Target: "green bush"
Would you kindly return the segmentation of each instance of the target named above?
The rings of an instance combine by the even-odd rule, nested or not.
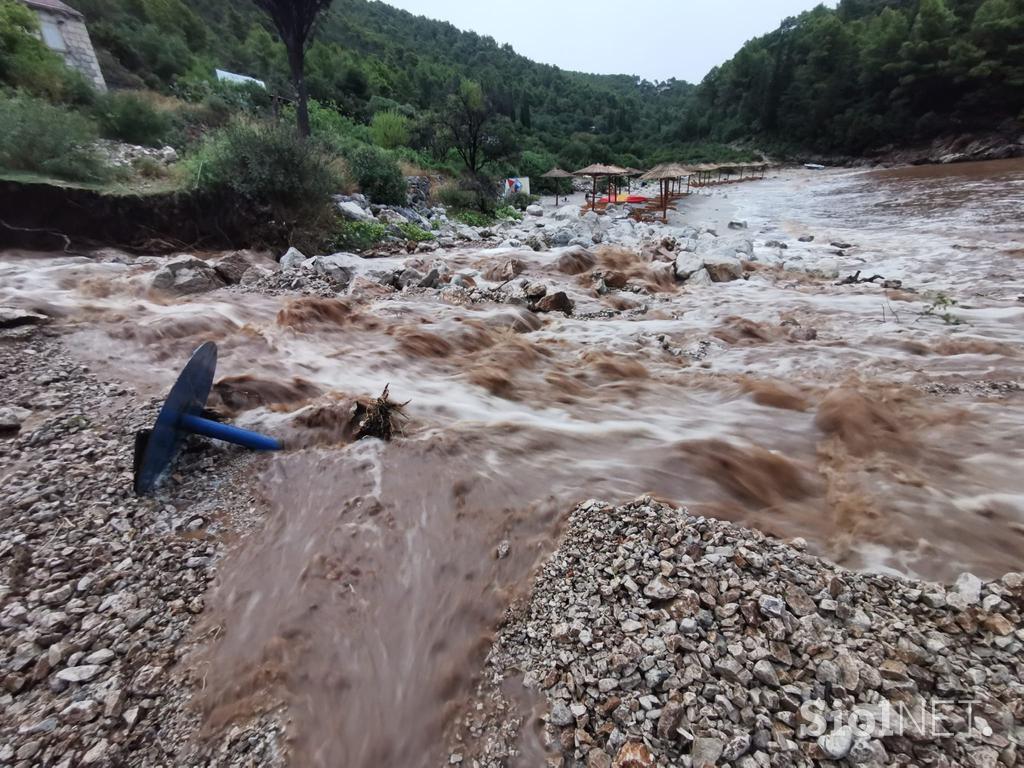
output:
[[[104,137],[142,146],[158,147],[164,145],[171,130],[172,120],[168,114],[157,109],[145,99],[135,94],[124,92],[109,94],[99,99],[95,108],[100,127]]]
[[[374,202],[380,204],[403,205],[407,202],[407,189],[405,180],[397,163],[388,153],[378,148],[366,146],[355,150],[348,158],[349,171],[362,191]]]
[[[340,251],[364,251],[372,248],[384,240],[387,234],[387,226],[378,222],[341,221],[328,240],[328,248]]]
[[[521,221],[523,218],[523,214],[516,208],[510,205],[506,205],[497,209],[494,214],[498,219],[516,221]]]
[[[456,219],[466,225],[477,228],[488,227],[495,223],[495,219],[493,215],[470,210],[459,211],[455,215]]]
[[[337,189],[340,181],[330,166],[335,157],[318,142],[301,140],[291,127],[237,122],[211,135],[188,164],[197,189],[210,194],[232,196],[252,206],[269,207],[276,218],[302,223],[320,217],[328,207],[331,193]]]
[[[476,197],[475,193],[461,188],[454,184],[446,184],[437,191],[436,195],[439,202],[448,209],[453,211],[462,210],[468,210],[476,207]]]
[[[411,222],[403,222],[395,225],[402,233],[406,240],[419,243],[427,241],[434,240],[435,236],[430,232],[425,231],[420,227]]]
[[[509,196],[506,200],[506,205],[521,211],[525,211],[528,206],[538,202],[539,197],[520,192]]]
[[[72,181],[100,182],[112,178],[113,171],[91,145],[97,138],[97,126],[81,114],[54,106],[45,101],[25,95],[19,95],[12,98],[0,98],[0,166],[10,171],[32,172]]]
[[[371,133],[375,144],[386,149],[394,149],[407,145],[410,137],[410,126],[409,119],[396,111],[380,111],[374,115],[371,125]]]
[[[48,48],[39,37],[39,24],[36,14],[30,9],[15,0],[0,0],[0,84],[24,90],[34,95],[43,96],[52,101],[66,101],[72,103],[87,103],[92,96],[92,89],[79,73],[66,67],[62,58]]]

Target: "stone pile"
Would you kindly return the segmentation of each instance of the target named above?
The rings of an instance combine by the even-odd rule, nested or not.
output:
[[[249,483],[235,480],[249,468],[250,456],[240,451],[222,451],[200,441],[188,447],[166,489],[154,498],[136,498],[131,491],[134,433],[155,420],[156,403],[139,403],[135,394],[123,386],[100,381],[66,352],[58,335],[44,327],[7,330],[0,342],[0,402],[16,416],[16,428],[0,434],[0,565],[0,766],[32,767],[192,765],[194,715],[188,714],[188,690],[177,677],[176,664],[186,651],[190,626],[204,606],[204,594],[223,546],[207,533],[248,530],[257,523]],[[273,765],[280,761],[274,727],[238,728],[209,748],[211,761],[219,765]]]
[[[488,658],[484,679],[460,724],[450,761],[467,766],[505,766],[530,735],[516,732],[516,709],[507,701],[508,685],[523,685],[543,699],[542,736],[549,765],[633,768],[644,766],[886,766],[891,765],[1007,767],[1019,764],[1019,744],[1024,735],[1024,576],[1015,573],[989,583],[967,573],[950,587],[881,575],[851,573],[807,553],[801,540],[785,544],[731,524],[701,517],[643,498],[620,509],[592,500],[573,512],[562,543],[540,572],[529,600],[511,609]]]

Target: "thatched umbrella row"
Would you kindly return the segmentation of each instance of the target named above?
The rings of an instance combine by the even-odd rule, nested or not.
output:
[[[691,167],[685,167],[677,163],[662,164],[645,173],[639,169],[602,164],[595,164],[571,173],[556,167],[542,176],[546,178],[561,179],[577,176],[588,176],[592,178],[591,210],[596,210],[598,185],[598,178],[607,178],[609,200],[616,200],[619,192],[614,183],[615,179],[622,177],[628,178],[639,176],[645,181],[659,181],[662,190],[660,198],[667,217],[668,198],[688,193],[691,186],[701,186],[721,182],[723,174],[729,182],[729,177],[736,172],[743,181],[743,174],[749,170],[751,179],[759,172],[762,179],[769,164],[765,162],[756,163],[702,164]],[[682,179],[687,179],[686,193],[681,190]],[[717,172],[717,180],[712,179]]]

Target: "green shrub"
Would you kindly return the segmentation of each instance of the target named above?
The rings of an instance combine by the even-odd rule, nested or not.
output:
[[[520,192],[509,196],[506,200],[506,205],[521,211],[525,211],[528,206],[538,202],[539,197]]]
[[[337,226],[328,241],[328,247],[338,251],[364,251],[372,248],[384,240],[387,234],[387,226],[378,222],[342,221]]]
[[[139,157],[132,161],[133,168],[138,175],[147,179],[158,179],[167,178],[170,174],[168,168],[161,162],[150,157]]]
[[[350,172],[362,191],[374,202],[380,204],[403,205],[407,202],[407,187],[399,167],[393,158],[380,148],[366,146],[356,150],[347,158]]]
[[[410,128],[409,119],[396,111],[389,110],[375,113],[371,125],[371,133],[375,144],[386,149],[394,149],[407,145],[410,137]]]
[[[107,138],[120,140],[132,144],[155,147],[163,146],[166,142],[172,123],[170,116],[154,107],[150,102],[136,94],[125,92],[109,94],[99,99],[95,108],[102,133]]]
[[[497,209],[495,212],[495,216],[499,219],[505,220],[520,221],[523,219],[523,214],[516,208],[510,205],[506,205]]]
[[[112,178],[112,170],[92,146],[97,137],[96,125],[81,114],[54,106],[45,101],[25,95],[19,95],[12,98],[0,98],[0,167],[13,171],[32,172],[67,180],[97,182]]]
[[[197,189],[213,195],[230,195],[252,206],[269,207],[276,218],[303,223],[321,216],[330,204],[330,194],[337,189],[340,182],[331,168],[333,157],[319,142],[301,140],[291,127],[237,122],[211,135],[188,164]]]
[[[455,214],[455,218],[459,221],[469,226],[479,228],[491,226],[495,223],[495,219],[493,215],[470,210],[460,211]]]
[[[473,192],[462,189],[454,184],[446,184],[437,191],[436,196],[438,201],[444,206],[452,211],[463,210],[469,210],[476,207],[476,196]]]
[[[427,241],[434,240],[435,236],[430,232],[424,230],[412,222],[403,222],[395,225],[402,233],[406,240],[419,243]]]

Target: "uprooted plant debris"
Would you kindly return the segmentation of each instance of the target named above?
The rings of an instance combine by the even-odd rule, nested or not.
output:
[[[887,289],[897,289],[902,288],[902,280],[887,280],[882,276],[876,274],[869,278],[862,278],[860,269],[854,274],[848,276],[835,284],[838,286],[855,285],[867,283],[878,284]]]
[[[401,435],[403,425],[408,419],[403,410],[411,401],[397,403],[390,400],[389,383],[378,398],[370,401],[360,401],[356,403],[353,421],[359,426],[355,439],[374,438],[390,441],[396,433]]]

